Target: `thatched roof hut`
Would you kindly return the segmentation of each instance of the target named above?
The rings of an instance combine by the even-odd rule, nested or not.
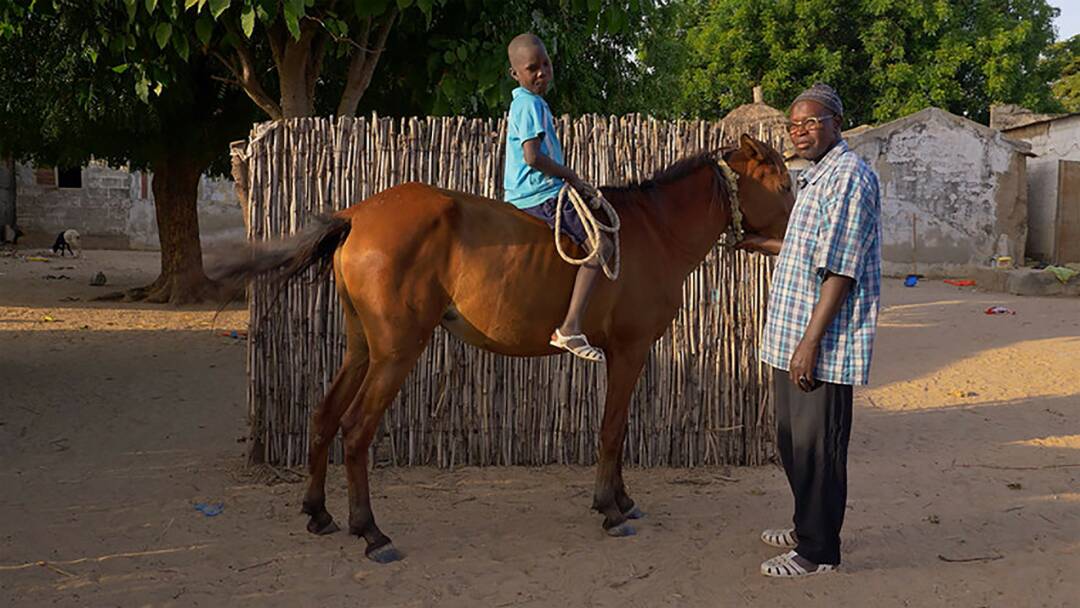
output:
[[[723,119],[726,131],[733,134],[747,133],[758,138],[761,133],[767,133],[774,129],[782,128],[787,118],[783,112],[764,103],[761,86],[755,86],[753,90],[753,102],[739,106],[727,114]]]

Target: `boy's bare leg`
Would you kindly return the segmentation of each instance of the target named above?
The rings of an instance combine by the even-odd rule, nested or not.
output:
[[[598,260],[581,266],[576,274],[574,286],[568,311],[558,331],[565,336],[581,334],[581,320],[598,280],[602,276],[602,268]],[[601,255],[605,260],[610,255],[611,245],[610,241],[604,236],[601,246]],[[568,346],[581,346],[573,340]]]

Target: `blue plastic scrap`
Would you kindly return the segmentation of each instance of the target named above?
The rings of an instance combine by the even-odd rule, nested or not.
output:
[[[207,517],[213,517],[222,513],[224,508],[224,502],[220,503],[196,503],[194,506],[195,509]]]

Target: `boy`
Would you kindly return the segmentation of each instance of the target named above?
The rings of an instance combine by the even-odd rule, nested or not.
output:
[[[564,166],[562,150],[555,131],[552,113],[543,97],[553,81],[553,68],[543,42],[535,35],[526,33],[515,37],[508,47],[511,76],[520,86],[514,90],[508,121],[504,183],[506,200],[518,208],[554,226],[557,198],[565,180],[584,196],[592,190],[570,169]],[[602,350],[591,345],[581,330],[581,318],[601,270],[599,261],[595,260],[580,267],[576,276],[569,308],[563,322],[552,334],[550,344],[588,361],[601,362],[605,358]],[[580,245],[586,241],[586,235],[580,219],[568,201],[562,211],[561,229]],[[600,254],[606,257],[609,246],[605,237]]]

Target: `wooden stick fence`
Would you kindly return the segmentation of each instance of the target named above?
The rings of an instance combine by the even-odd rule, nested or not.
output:
[[[769,372],[757,360],[756,345],[764,320],[770,265],[764,258],[717,248],[684,285],[684,305],[669,331],[655,346],[632,401],[625,463],[642,467],[764,463],[772,457],[774,438]],[[595,461],[604,394],[604,370],[569,356],[523,359],[501,357],[466,346],[440,329],[385,417],[371,462],[398,465],[487,465],[590,464]],[[248,237],[256,241],[293,234],[311,215],[344,208],[393,185],[412,179],[499,199],[501,191],[505,121],[455,118],[385,119],[373,118],[309,118],[259,125],[253,130],[247,151],[249,184]],[[312,283],[309,277],[293,281],[277,302],[264,281],[251,286],[248,358],[250,414],[257,455],[271,463],[290,466],[306,461],[309,414],[328,389],[345,348],[341,316],[332,282]],[[602,185],[641,180],[687,154],[736,142],[737,133],[726,133],[722,122],[685,121],[665,122],[635,115],[618,118],[591,116],[557,121],[568,164],[589,182]],[[754,134],[781,148],[784,134],[757,129]],[[330,454],[340,463],[340,440]]]

